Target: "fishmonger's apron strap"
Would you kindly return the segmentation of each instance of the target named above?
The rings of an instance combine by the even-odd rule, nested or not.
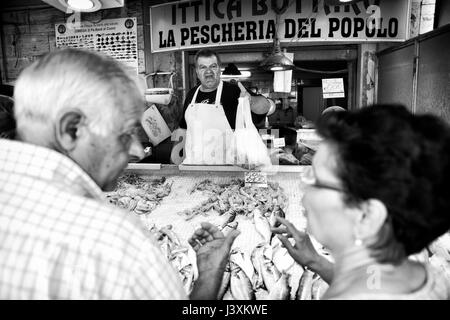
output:
[[[218,106],[219,104],[220,106],[220,100],[222,92],[223,86],[223,82],[221,79],[219,85],[217,89],[215,101],[214,105]],[[192,99],[190,103],[190,104],[194,104],[196,100],[198,92],[199,92],[201,85],[200,85],[196,90]]]
[[[220,80],[219,87],[218,85],[216,96],[215,103],[213,103],[217,106],[220,106],[221,104],[221,97],[223,86],[223,82],[224,81]]]

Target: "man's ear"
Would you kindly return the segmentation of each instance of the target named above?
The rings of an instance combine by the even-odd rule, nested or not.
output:
[[[383,202],[379,200],[375,199],[367,199],[362,205],[360,216],[357,219],[355,226],[357,232],[361,240],[368,239],[376,235],[381,228],[385,222],[388,214],[387,209]]]
[[[83,112],[77,109],[73,109],[69,110],[65,110],[57,116],[56,127],[56,139],[61,147],[66,151],[72,151],[76,146],[78,140],[83,131],[83,127],[85,122],[85,116]]]

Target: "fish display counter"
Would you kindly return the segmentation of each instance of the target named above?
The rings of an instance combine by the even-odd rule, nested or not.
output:
[[[248,183],[249,171],[234,166],[185,166],[150,164],[129,164],[115,191],[107,193],[109,201],[139,216],[146,229],[154,232],[162,250],[180,275],[187,293],[191,291],[197,275],[195,255],[187,240],[204,220],[219,226],[225,234],[234,227],[241,232],[234,242],[218,299],[240,299],[244,300],[259,299],[319,299],[326,287],[325,282],[312,272],[296,264],[276,236],[271,233],[270,229],[276,222],[275,217],[279,215],[286,218],[302,231],[306,226],[306,219],[301,202],[305,187],[300,178],[308,166],[280,166],[265,175],[263,184]],[[313,240],[317,249],[325,255],[326,251],[320,244]]]
[[[276,224],[276,216],[286,217],[298,230],[304,230],[306,226],[305,211],[301,203],[305,188],[301,178],[311,166],[278,166],[275,171],[269,172],[261,178],[258,173],[231,166],[184,166],[153,164],[129,164],[114,191],[105,193],[110,202],[129,211],[138,216],[146,230],[152,233],[159,244],[163,253],[178,273],[188,295],[198,276],[195,253],[188,243],[188,239],[204,220],[216,225],[226,234],[232,229],[238,229],[241,233],[234,241],[218,298],[225,300],[319,300],[329,286],[317,274],[295,263],[276,236],[271,233],[270,227]],[[450,278],[450,233],[447,233],[422,252],[410,257],[425,263],[430,263],[439,268]],[[313,244],[320,254],[332,261],[332,258],[324,247],[313,238],[311,238]]]

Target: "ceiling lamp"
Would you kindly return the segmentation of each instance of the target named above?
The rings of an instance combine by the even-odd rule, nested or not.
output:
[[[237,76],[241,75],[241,73],[237,67],[234,63],[229,63],[228,65],[223,72],[223,75],[233,75]]]
[[[271,54],[258,66],[267,71],[280,71],[291,70],[295,68],[294,63],[283,54],[281,50],[280,43],[278,36],[278,31],[280,16],[279,12],[276,15],[276,28],[274,37],[273,42],[273,50]],[[274,2],[272,2],[272,9],[276,12],[274,6]]]
[[[124,0],[41,0],[44,2],[66,13],[79,12],[93,12],[97,11],[101,9],[107,9],[120,7],[124,7]]]
[[[338,5],[345,5],[354,4],[354,3],[362,1],[363,0],[325,0],[324,3],[325,5],[329,5],[333,6]]]
[[[261,68],[268,71],[280,71],[291,70],[295,68],[295,66],[293,62],[285,56],[281,50],[280,43],[279,39],[275,35],[274,42],[274,46],[273,51],[270,56],[265,59],[259,66]]]
[[[220,78],[224,80],[229,79],[247,78],[251,77],[251,71],[240,71],[234,63],[229,63],[228,65],[223,71]]]
[[[100,2],[97,0],[59,0],[62,5],[74,11],[83,12],[93,12],[98,10],[102,7],[101,6]]]

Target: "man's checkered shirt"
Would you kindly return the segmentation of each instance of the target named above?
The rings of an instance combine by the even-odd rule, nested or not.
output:
[[[187,299],[180,278],[161,252],[153,236],[142,225],[136,217],[109,204],[98,186],[78,165],[68,158],[54,151],[45,148],[19,142],[0,139],[0,299]]]

